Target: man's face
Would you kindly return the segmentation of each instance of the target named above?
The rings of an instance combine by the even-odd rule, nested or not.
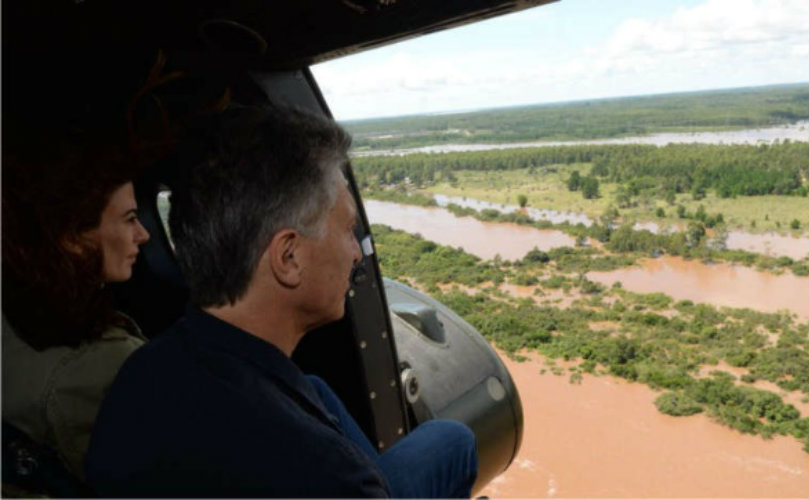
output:
[[[313,327],[321,325],[341,318],[344,313],[345,296],[350,287],[350,278],[353,267],[363,257],[354,233],[357,211],[354,201],[344,182],[340,180],[339,192],[336,202],[326,217],[324,233],[320,238],[304,237],[304,252],[306,259],[306,264],[302,272],[305,302],[303,306],[312,318]]]

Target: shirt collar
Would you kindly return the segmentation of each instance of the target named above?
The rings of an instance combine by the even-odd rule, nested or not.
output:
[[[250,333],[195,307],[189,307],[182,321],[183,330],[187,333],[188,340],[201,344],[213,349],[229,353],[245,360],[258,368],[262,373],[277,380],[304,397],[307,402],[313,406],[331,421],[334,420],[325,409],[316,391],[300,369],[282,351],[272,344]]]

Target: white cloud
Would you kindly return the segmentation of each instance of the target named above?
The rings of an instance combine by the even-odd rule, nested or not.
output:
[[[671,63],[694,62],[692,69],[699,70],[708,60],[718,66],[730,66],[753,61],[793,59],[794,55],[792,50],[795,44],[809,40],[809,2],[792,0],[710,0],[691,9],[678,9],[671,17],[652,21],[631,19],[621,24],[603,48],[592,51],[590,56],[598,61],[597,68],[604,71],[611,67],[621,71],[642,72],[656,70]],[[809,63],[803,61],[804,68],[809,67]]]
[[[637,17],[624,20],[601,42],[582,49],[571,50],[571,40],[549,39],[543,45],[526,43],[503,49],[492,49],[491,41],[460,39],[457,49],[427,53],[410,50],[406,43],[382,50],[370,57],[360,56],[363,64],[325,64],[315,68],[315,73],[338,118],[400,114],[637,94],[809,80],[809,0],[707,0],[693,7],[676,9],[668,17],[652,18]],[[547,20],[544,8],[526,12],[540,31]],[[570,29],[570,37],[576,36],[575,29]]]

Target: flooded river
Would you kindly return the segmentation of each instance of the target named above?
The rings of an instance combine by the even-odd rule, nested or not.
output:
[[[486,495],[492,498],[540,498],[677,497],[727,498],[758,497],[803,497],[809,496],[809,456],[796,438],[779,436],[769,440],[740,433],[711,421],[707,416],[674,417],[661,414],[653,403],[658,394],[648,387],[609,377],[585,376],[581,384],[571,384],[568,377],[551,375],[537,355],[520,364],[503,357],[520,393],[524,412],[524,433],[520,452],[508,470],[475,495]],[[769,311],[788,309],[809,320],[809,279],[788,275],[776,276],[746,268],[722,264],[709,266],[697,262],[666,257],[642,261],[641,266],[604,273],[589,273],[590,278],[609,284],[618,280],[628,289],[644,292],[661,291],[676,298]],[[485,259],[498,254],[507,259],[518,259],[534,246],[545,249],[574,243],[565,233],[509,224],[485,223],[469,217],[458,218],[444,209],[419,207],[369,200],[364,204],[370,221],[415,233],[442,244],[458,246]]]
[[[785,256],[799,260],[809,255],[809,238],[779,235],[775,233],[753,234],[740,231],[729,231],[726,243],[727,248],[733,250],[744,250],[774,256]],[[521,209],[516,205],[497,203],[462,197],[435,194],[434,198],[439,206],[444,207],[453,204],[477,210],[494,209],[504,213],[511,213]],[[586,215],[574,212],[526,207],[524,213],[536,220],[547,220],[555,224],[567,222],[571,224],[581,223],[588,227],[594,222]],[[633,225],[636,230],[646,229],[653,233],[668,230],[654,222],[640,222]]]
[[[520,393],[525,414],[524,435],[520,451],[510,468],[479,493],[494,498],[522,497],[636,498],[687,497],[739,498],[746,497],[807,497],[809,493],[809,457],[795,438],[778,436],[768,441],[758,436],[745,435],[712,422],[707,416],[673,417],[659,413],[653,403],[658,393],[645,386],[607,377],[585,376],[581,384],[570,384],[567,377],[540,373],[544,367],[537,356],[521,364],[503,357]]]
[[[706,265],[694,260],[688,261],[673,257],[663,257],[656,259],[644,259],[638,266],[606,272],[592,272],[587,275],[592,279],[609,285],[619,280],[626,289],[638,292],[662,292],[679,300],[685,299],[734,307],[745,307],[768,312],[787,310],[796,314],[803,320],[809,319],[809,278],[795,276],[789,273],[778,276],[737,265],[723,264]],[[512,224],[482,222],[470,217],[455,217],[452,213],[440,208],[411,206],[373,200],[366,200],[365,207],[370,222],[383,224],[412,233],[418,233],[427,239],[446,245],[461,247],[466,251],[485,259],[491,259],[497,254],[508,260],[519,259],[534,247],[544,250],[561,246],[574,246],[574,239],[561,231],[543,230]]]
[[[722,144],[769,144],[787,139],[792,141],[809,142],[809,122],[803,121],[797,123],[783,126],[729,131],[711,131],[687,133],[658,133],[640,136],[606,139],[564,141],[543,141],[497,144],[445,144],[413,148],[359,152],[355,153],[356,156],[387,155],[404,155],[414,153],[435,153],[456,152],[557,146],[643,144],[662,146],[679,143]]]
[[[511,224],[484,222],[471,217],[458,217],[443,208],[412,206],[374,200],[365,200],[364,204],[368,218],[371,223],[383,224],[414,234],[418,233],[426,239],[454,247],[461,247],[467,252],[485,259],[491,259],[498,254],[504,259],[513,260],[520,259],[530,250],[535,247],[544,250],[564,246],[574,246],[574,238],[558,230],[540,230],[530,227]]]
[[[703,302],[732,307],[745,307],[765,312],[785,310],[795,313],[803,320],[809,320],[809,278],[796,276],[786,273],[777,276],[767,272],[761,272],[747,267],[722,263],[708,264],[676,257],[665,256],[655,259],[644,259],[638,266],[606,272],[589,272],[587,277],[608,286],[619,280],[626,289],[643,293],[662,292],[678,300],[688,299],[697,302]]]

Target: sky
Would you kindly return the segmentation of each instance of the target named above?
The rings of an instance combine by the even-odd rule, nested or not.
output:
[[[387,116],[449,112],[530,104],[786,83],[809,82],[809,0],[562,0],[551,4],[360,53],[311,67],[336,120],[346,120]]]

